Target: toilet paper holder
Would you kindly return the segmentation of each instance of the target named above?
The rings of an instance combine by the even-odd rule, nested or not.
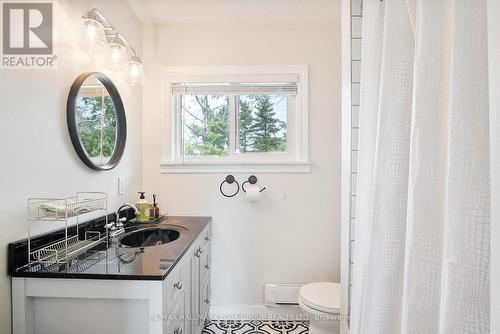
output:
[[[248,183],[253,185],[257,183],[258,180],[256,176],[254,175],[252,175],[248,177],[248,180],[244,181],[241,186],[241,189],[245,192],[246,192],[245,188],[245,184],[247,184]],[[263,191],[267,188],[265,187],[260,187],[262,188],[258,191],[261,192]]]

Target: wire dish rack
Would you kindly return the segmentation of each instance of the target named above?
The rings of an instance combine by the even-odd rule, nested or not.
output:
[[[87,251],[77,257],[71,259],[69,263],[43,263],[39,262],[28,267],[26,271],[33,272],[51,272],[58,273],[62,272],[71,273],[80,273],[90,268],[98,263],[102,260],[106,258],[106,256],[103,252],[97,251]]]
[[[84,237],[80,239],[79,227],[81,218],[91,213],[102,211],[105,217],[107,225],[107,194],[102,192],[78,192],[76,196],[64,198],[30,198],[28,201],[28,265],[39,263],[44,264],[68,263],[72,259],[98,244],[107,240],[107,232],[103,233],[96,231],[85,231]],[[64,238],[36,249],[31,249],[32,227],[33,223],[43,223],[46,222],[58,222],[64,225]],[[74,224],[69,225],[70,220],[75,220]],[[71,234],[68,227],[71,227]]]

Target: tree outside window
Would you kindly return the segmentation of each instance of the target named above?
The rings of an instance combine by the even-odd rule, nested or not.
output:
[[[236,96],[202,95],[182,95],[181,104],[183,118],[184,144],[184,156],[222,156],[229,155],[230,140],[231,136],[230,131],[233,131],[236,141],[235,145],[238,153],[260,152],[286,152],[287,148],[286,128],[287,114],[287,97],[278,95],[246,95]],[[236,125],[234,129],[230,129],[229,114],[231,104],[237,106],[236,110],[231,111],[236,113]]]

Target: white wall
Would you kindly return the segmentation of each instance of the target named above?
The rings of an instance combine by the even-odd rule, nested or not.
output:
[[[491,215],[491,277],[490,281],[491,283],[491,333],[500,333],[500,241],[500,228],[498,223],[500,220],[500,209],[497,203],[500,203],[500,97],[498,93],[500,89],[500,22],[498,18],[500,14],[500,2],[496,0],[488,0],[488,31],[489,65],[490,118],[491,171],[492,184],[491,205],[492,210]]]
[[[81,16],[94,6],[98,7],[140,51],[142,43],[142,25],[124,1],[56,1],[55,12],[56,53],[59,58],[59,65],[57,70],[0,70],[0,141],[0,155],[2,159],[0,167],[0,188],[3,193],[0,203],[0,249],[0,333],[9,333],[11,325],[10,296],[10,281],[6,272],[7,243],[26,237],[26,199],[32,196],[67,196],[79,191],[105,191],[111,196],[110,207],[112,211],[123,201],[134,198],[142,183],[141,145],[142,135],[142,89],[131,87],[120,78],[112,77],[120,92],[125,106],[128,125],[128,138],[123,160],[117,168],[109,172],[95,172],[84,166],[73,149],[66,125],[66,101],[70,86],[79,73],[89,70],[103,70],[88,60],[83,52],[78,50],[79,39],[76,31],[80,26]],[[127,196],[117,197],[117,179],[119,175],[125,178]]]
[[[216,306],[230,306],[235,313],[241,307],[263,305],[263,283],[268,282],[283,282],[340,281],[340,169],[341,165],[340,142],[340,85],[341,75],[340,16],[340,2],[338,2],[329,22],[301,23],[180,23],[144,26],[144,48],[147,82],[144,89],[143,122],[144,185],[147,192],[158,192],[161,210],[174,215],[209,215],[214,217],[212,252],[212,304]],[[229,200],[219,194],[219,185],[226,174],[170,175],[159,173],[161,145],[161,113],[160,88],[160,70],[163,65],[177,66],[202,65],[265,65],[270,64],[309,64],[310,158],[313,164],[312,174],[286,175],[257,175],[261,184],[267,187],[260,202],[253,204],[247,203],[242,195]],[[249,174],[237,175],[238,180],[243,181]]]

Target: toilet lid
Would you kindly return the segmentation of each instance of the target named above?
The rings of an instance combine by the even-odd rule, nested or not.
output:
[[[316,310],[327,313],[337,313],[340,309],[340,284],[336,283],[326,282],[318,282],[305,285],[301,287],[299,295],[302,302],[309,307]]]

